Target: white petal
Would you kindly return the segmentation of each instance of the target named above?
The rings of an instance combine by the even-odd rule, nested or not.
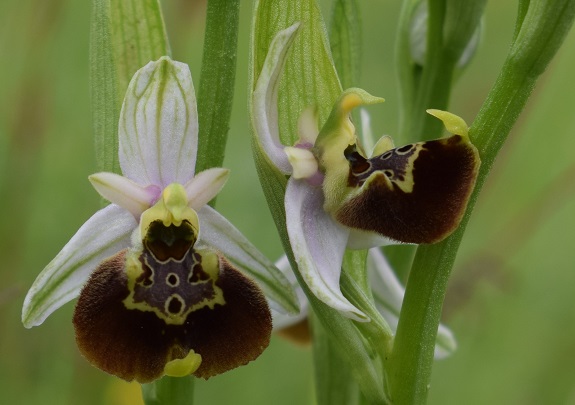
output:
[[[297,295],[300,306],[300,311],[297,315],[281,313],[274,310],[271,311],[273,320],[273,329],[277,330],[285,328],[295,324],[306,318],[308,315],[308,302],[303,290],[298,283],[285,253],[275,264],[278,269],[284,274],[291,284]]]
[[[375,232],[371,232],[358,229],[354,229],[350,228],[350,233],[348,241],[347,248],[353,250],[359,250],[368,249],[374,247],[385,246],[389,245],[400,244],[401,243],[381,235]]]
[[[97,212],[83,225],[55,258],[46,267],[38,276],[29,291],[25,299],[22,314],[22,322],[26,328],[39,325],[55,310],[78,295],[84,283],[102,260],[129,246],[130,233],[138,225],[132,214],[116,205],[111,205]]]
[[[228,179],[230,170],[221,168],[211,168],[199,173],[184,185],[189,202],[188,205],[192,208],[197,211],[215,197],[221,190]]]
[[[199,241],[219,251],[233,264],[256,281],[265,294],[271,301],[272,309],[282,312],[297,313],[299,309],[297,297],[289,282],[279,269],[254,246],[229,221],[208,205],[204,205],[198,212],[200,223],[200,230]]]
[[[451,330],[442,324],[440,324],[438,328],[434,353],[434,359],[442,359],[447,357],[454,353],[457,348],[457,342]]]
[[[367,266],[376,306],[379,311],[395,333],[398,322],[405,290],[395,275],[384,255],[379,248],[369,249]],[[455,351],[457,346],[455,339],[451,331],[445,326],[440,323],[438,331],[435,348],[435,359],[445,358]]]
[[[311,187],[306,181],[289,178],[285,199],[287,229],[292,249],[301,275],[312,292],[321,300],[328,305],[340,311],[346,316],[355,320],[364,321],[369,319],[366,315],[350,303],[343,295],[340,289],[339,282],[343,257],[349,233],[348,229],[338,224],[323,209],[323,194],[321,188]]]
[[[363,108],[360,109],[361,133],[361,138],[364,150],[368,151],[372,151],[374,147],[374,141],[373,134],[371,126],[371,121],[369,113]]]
[[[155,186],[143,187],[139,185],[127,178],[114,173],[102,172],[89,176],[89,180],[98,193],[107,200],[129,211],[138,220],[143,211],[151,207],[158,198],[161,192],[160,188]]]
[[[287,57],[287,52],[295,36],[300,23],[297,23],[278,33],[271,43],[261,72],[259,76],[252,96],[253,98],[252,124],[262,147],[272,162],[285,174],[291,174],[291,167],[279,138],[278,115],[277,99],[281,72]]]
[[[404,288],[398,280],[385,257],[379,248],[369,249],[367,266],[371,284],[376,302],[378,307],[394,331],[397,329],[397,320],[399,316],[404,294]]]
[[[172,182],[183,184],[193,177],[195,167],[197,148],[197,133],[198,129],[195,93],[189,68],[186,64],[173,61],[167,57],[162,57],[157,61],[149,63],[138,71],[132,79],[128,88],[120,116],[119,135],[119,157],[123,175],[142,185],[155,185],[164,188]]]

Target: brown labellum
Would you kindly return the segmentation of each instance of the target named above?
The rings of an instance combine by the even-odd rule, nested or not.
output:
[[[352,145],[344,153],[350,165],[348,187],[357,187],[357,192],[352,193],[335,215],[338,221],[349,227],[375,232],[401,242],[418,244],[439,242],[453,232],[459,224],[474,186],[480,162],[477,150],[466,137],[455,135],[446,138],[412,144],[390,150],[378,156],[368,159],[360,155]]]
[[[204,273],[201,264],[202,254],[190,249],[187,254],[195,258],[189,262],[181,260],[182,266],[194,262],[194,269],[189,269],[190,278],[177,277],[173,269],[164,277],[160,277],[157,263],[140,276],[135,286],[161,282],[166,282],[165,293],[158,288],[159,295],[165,294],[167,315],[154,309],[155,301],[147,307],[139,303],[138,299],[147,299],[143,293],[140,298],[130,290],[129,276],[126,270],[127,259],[135,252],[126,250],[120,252],[100,265],[92,275],[82,291],[76,307],[73,320],[76,332],[76,340],[81,353],[96,367],[128,381],[135,380],[143,384],[162,377],[166,364],[171,360],[184,358],[192,350],[203,357],[200,366],[192,374],[198,377],[208,378],[245,364],[258,357],[268,345],[272,328],[270,312],[264,295],[256,284],[237,270],[222,257],[217,257],[216,264],[218,268]],[[202,285],[204,289],[197,294],[206,294],[206,305],[196,305],[186,314],[183,310],[189,303],[173,299],[178,294],[173,292],[184,285],[190,290],[190,285]],[[224,300],[211,301],[210,295],[219,290]],[[181,322],[169,322],[171,313],[175,316],[184,316]],[[213,289],[205,288],[205,281],[211,277]],[[189,293],[182,292],[180,297],[189,297]],[[194,271],[203,273],[194,276]],[[207,272],[213,276],[206,277]]]

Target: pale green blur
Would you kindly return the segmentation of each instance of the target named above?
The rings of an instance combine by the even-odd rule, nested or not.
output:
[[[444,319],[458,337],[459,349],[454,356],[435,364],[429,404],[559,404],[575,402],[575,223],[575,34],[571,34],[542,80],[498,159],[474,213],[456,263],[445,304]],[[0,270],[0,404],[90,405],[95,404],[139,404],[139,389],[120,382],[89,365],[76,350],[71,322],[72,302],[51,316],[42,326],[26,330],[19,321],[23,297],[37,275],[100,204],[100,198],[86,178],[97,170],[94,157],[88,77],[88,47],[90,8],[88,1],[2,0],[0,6],[0,250],[4,264]],[[256,176],[250,148],[246,85],[251,2],[242,3],[236,94],[225,166],[231,169],[230,179],[218,198],[218,208],[273,260],[283,253]],[[309,349],[296,347],[276,337],[269,348],[255,363],[196,385],[196,404],[313,404],[313,373]],[[385,99],[387,103],[369,108],[375,137],[397,131],[397,97],[393,61],[394,34],[399,12],[398,1],[361,2],[364,27],[361,81],[353,84]],[[472,122],[502,63],[513,31],[515,2],[489,2],[484,35],[477,54],[455,88],[450,111]],[[196,87],[199,83],[205,5],[200,1],[164,1],[164,11],[174,59],[189,63]]]

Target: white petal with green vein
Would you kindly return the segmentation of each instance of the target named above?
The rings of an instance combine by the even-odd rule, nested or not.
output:
[[[195,169],[198,125],[196,101],[191,75],[188,66],[183,63],[173,61],[167,57],[162,57],[157,61],[149,63],[137,72],[131,82],[125,97],[120,117],[119,136],[119,155],[122,171],[125,176],[144,186],[152,184],[164,187],[174,182],[184,184],[193,177]]]
[[[280,312],[295,313],[299,312],[298,298],[290,283],[280,270],[252,244],[224,217],[212,208],[206,205],[198,211],[200,222],[200,231],[199,242],[210,246],[218,250],[233,264],[256,281],[270,301],[271,308]]]
[[[105,208],[98,211],[82,226],[61,251],[44,269],[38,276],[25,298],[22,315],[22,323],[28,328],[39,325],[54,311],[78,295],[83,285],[102,260],[129,246],[131,232],[136,228],[137,224],[132,214],[120,207],[112,204]]]

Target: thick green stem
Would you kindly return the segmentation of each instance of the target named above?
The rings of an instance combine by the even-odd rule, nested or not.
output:
[[[475,190],[470,200],[466,214],[458,230],[441,243],[420,247],[417,252],[408,282],[392,356],[390,361],[392,396],[395,404],[422,404],[426,402],[431,375],[434,345],[448,279],[466,226],[478,195],[495,158],[519,114],[524,107],[536,81],[556,52],[572,24],[575,13],[575,1],[570,0],[531,1],[528,12],[520,8],[521,26],[498,78],[471,127],[470,136],[479,150],[482,161]]]
[[[332,338],[329,337],[319,320],[314,317],[312,312],[310,319],[314,321],[312,322],[313,338],[313,355],[315,364],[322,364],[321,368],[315,367],[316,393],[317,405],[357,405],[359,397],[359,388],[357,383],[353,378],[351,371],[345,359],[341,357],[340,353]]]
[[[224,152],[226,144],[233,100],[237,53],[237,44],[239,20],[239,0],[208,0],[204,48],[198,99],[198,110],[199,130],[198,149],[196,171],[199,172],[208,168],[221,166],[224,159]]]
[[[145,405],[192,405],[194,397],[194,377],[168,377],[166,376],[161,379],[150,384],[146,384],[142,385],[142,393]]]

